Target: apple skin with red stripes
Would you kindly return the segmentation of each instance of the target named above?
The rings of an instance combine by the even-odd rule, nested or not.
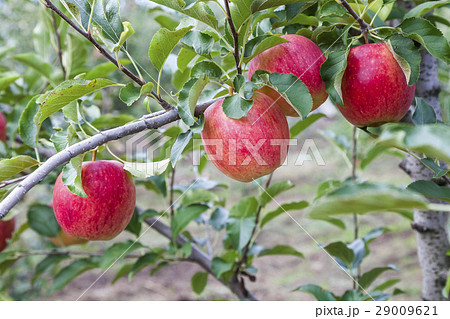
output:
[[[7,121],[5,117],[1,112],[0,114],[0,141],[1,141],[5,142],[7,138],[7,133],[6,129]]]
[[[326,59],[319,47],[311,40],[303,36],[289,34],[281,37],[290,41],[273,47],[257,55],[250,63],[248,75],[250,79],[257,70],[263,70],[274,73],[292,74],[300,79],[308,88],[313,100],[313,110],[317,108],[324,103],[328,96],[326,90],[326,86],[320,75],[320,68],[322,64]],[[293,108],[280,94],[270,87],[266,86],[259,90],[277,101],[285,116],[289,116],[298,117],[299,115]]]
[[[82,166],[82,182],[83,188],[88,197],[86,198],[75,195],[62,183],[62,175],[59,176],[55,184],[53,195],[53,205],[56,219],[64,232],[71,236],[87,240],[109,240],[114,238],[122,232],[131,220],[135,208],[136,198],[136,191],[133,179],[129,173],[125,171],[121,163],[114,161],[96,161],[92,162],[84,162]]]
[[[343,75],[341,84],[343,104],[343,107],[337,106],[342,114],[349,122],[358,127],[375,127],[390,122],[398,122],[407,112],[414,97],[415,85],[408,86],[405,74],[392,53],[385,43],[371,43],[352,48],[349,52],[347,59],[347,66]]]
[[[4,250],[7,246],[8,245],[7,240],[8,239],[12,238],[12,235],[15,229],[15,220],[13,217],[12,219],[6,220],[0,220],[0,252]]]
[[[285,116],[280,109],[276,102],[266,95],[260,92],[254,92],[254,104],[246,116],[239,119],[233,119],[226,116],[222,107],[223,99],[212,104],[205,112],[205,124],[201,134],[204,148],[211,162],[222,172],[229,177],[242,182],[250,182],[255,179],[269,174],[282,165],[286,158],[289,144],[289,127]]]

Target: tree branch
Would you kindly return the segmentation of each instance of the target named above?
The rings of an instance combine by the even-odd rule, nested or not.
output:
[[[237,72],[238,74],[242,74],[242,70],[240,66],[239,44],[239,37],[232,19],[231,13],[229,5],[229,0],[224,0],[224,2],[227,14],[227,20],[230,27],[231,32],[234,42],[234,55],[236,66]]]
[[[26,175],[24,176],[22,176],[14,179],[8,180],[6,180],[0,183],[0,188],[2,188],[12,184],[17,183],[23,180],[28,176]]]
[[[180,119],[177,109],[173,109],[168,111],[164,111],[156,116],[149,118],[144,117],[137,121],[126,125],[101,132],[89,138],[79,142],[52,156],[44,163],[32,173],[27,176],[21,183],[6,196],[0,204],[0,219],[3,219],[7,214],[20,200],[29,190],[39,183],[51,172],[59,166],[67,162],[78,155],[92,150],[108,142],[115,140],[134,134],[138,133],[147,129],[156,129]],[[218,99],[198,105],[196,108],[195,116],[199,116],[212,104]]]
[[[212,270],[211,265],[211,259],[196,245],[192,243],[192,252],[187,261],[189,261],[197,264],[227,287],[237,296],[241,299],[245,299],[256,301],[259,299],[246,289],[237,281],[233,279],[227,283],[220,279],[216,277]],[[151,218],[144,221],[149,225],[151,229],[153,229],[168,239],[172,241],[172,232],[170,227],[161,222],[155,218]],[[176,239],[177,244],[181,246],[190,240],[182,235],[178,235]]]
[[[366,45],[368,42],[368,33],[370,26],[360,17],[358,15],[349,4],[346,0],[340,0],[341,3],[344,7],[350,14],[359,24],[360,25],[361,31],[364,37]]]
[[[59,62],[64,80],[66,79],[66,70],[63,61],[62,55],[61,36],[58,30],[58,27],[57,27],[55,14],[52,10],[52,22],[55,33],[56,38],[57,42],[57,53]]]
[[[127,68],[125,66],[119,65],[115,58],[111,55],[93,38],[91,34],[84,31],[80,28],[54,5],[51,0],[44,0],[47,8],[51,10],[59,16],[65,21],[76,31],[92,43],[102,55],[115,65],[118,69],[126,75],[136,83],[141,86],[145,85],[147,83],[145,81],[137,76]],[[160,97],[152,90],[151,94],[159,103],[165,110],[170,110],[175,108],[172,105]]]

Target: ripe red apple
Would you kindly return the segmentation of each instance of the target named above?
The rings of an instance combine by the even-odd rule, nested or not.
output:
[[[15,222],[14,218],[5,221],[1,220],[0,221],[0,252],[4,250],[6,248],[7,244],[6,240],[11,238],[15,228]]]
[[[77,245],[86,243],[89,240],[79,238],[69,235],[62,230],[61,229],[57,237],[51,237],[50,239],[53,244],[58,247],[65,247],[73,245]]]
[[[414,94],[415,85],[411,86],[407,85],[406,77],[402,69],[385,43],[371,43],[352,48],[348,55],[347,62],[347,66],[343,76],[341,85],[343,102],[343,107],[337,107],[349,122],[358,127],[373,126],[377,126],[389,122],[397,122],[406,114],[411,104]]]
[[[115,161],[96,161],[94,162],[85,162],[82,166],[82,185],[88,197],[84,198],[73,194],[69,190],[63,183],[61,175],[57,178],[53,193],[53,204],[56,219],[61,227],[68,235],[87,240],[109,240],[115,237],[123,231],[131,220],[135,208],[136,196],[136,192],[134,183],[132,177],[124,169],[122,164]]]
[[[205,124],[201,134],[204,147],[209,158],[216,167],[226,175],[238,181],[249,182],[272,172],[283,163],[287,155],[289,135],[289,130],[287,120],[275,102],[269,96],[256,91],[253,98],[254,104],[246,116],[239,119],[233,119],[226,116],[222,107],[223,99],[212,104],[205,112]]]
[[[317,108],[327,99],[326,86],[320,75],[320,68],[322,64],[326,59],[319,47],[314,42],[307,38],[299,35],[285,35],[281,37],[290,41],[280,44],[265,51],[253,58],[249,67],[249,80],[256,70],[264,70],[273,73],[277,73],[292,74],[298,77],[308,88],[313,100],[313,109]],[[285,115],[290,116],[300,116],[292,107],[285,99],[280,97],[280,94],[271,88],[266,86],[261,89],[262,92],[276,100]]]
[[[5,142],[6,140],[7,131],[6,130],[6,126],[7,122],[5,117],[1,112],[0,115],[0,141],[1,141]]]

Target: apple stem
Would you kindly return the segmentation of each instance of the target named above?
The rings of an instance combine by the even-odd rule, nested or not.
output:
[[[341,3],[344,7],[350,14],[359,24],[360,25],[361,33],[362,33],[366,44],[368,44],[368,32],[370,28],[370,25],[365,22],[353,9],[346,0],[340,0]]]
[[[242,74],[242,70],[240,65],[239,42],[239,37],[232,19],[231,13],[229,5],[229,0],[224,0],[224,2],[226,10],[227,15],[226,16],[234,42],[234,53],[233,53],[235,60],[237,72],[238,74]]]
[[[97,149],[99,148],[97,148],[93,150],[92,153],[92,162],[95,162],[96,161]]]

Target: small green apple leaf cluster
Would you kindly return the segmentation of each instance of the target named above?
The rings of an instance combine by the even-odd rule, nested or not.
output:
[[[390,279],[378,285],[371,289],[370,288],[379,277],[384,273],[391,270],[398,271],[398,268],[394,265],[389,265],[382,267],[375,267],[362,274],[359,278],[355,278],[358,269],[364,260],[370,253],[369,245],[374,240],[386,232],[387,230],[383,228],[378,228],[371,231],[362,237],[356,239],[350,243],[346,244],[340,241],[331,243],[325,246],[321,246],[327,253],[333,257],[340,266],[347,270],[354,279],[358,289],[348,290],[341,296],[337,296],[331,292],[320,287],[314,284],[303,285],[293,291],[305,292],[310,294],[320,301],[341,301],[386,300],[397,294],[404,293],[400,289],[396,288],[390,294],[385,291],[398,283],[400,279]]]
[[[313,204],[308,214],[310,218],[321,218],[345,214],[361,214],[378,212],[383,211],[392,211],[418,209],[425,209],[429,206],[424,198],[412,192],[387,184],[376,184],[367,182],[359,183],[348,181],[335,188],[330,189]]]
[[[53,210],[50,206],[41,204],[32,204],[28,210],[27,215],[28,224],[30,228],[39,234],[46,237],[55,237],[59,235],[60,227],[55,217]]]
[[[35,159],[25,155],[21,155],[8,159],[0,159],[0,180],[3,181],[22,172],[39,164]]]
[[[310,112],[312,108],[313,104],[312,98],[306,85],[297,77],[291,74],[273,73],[268,77],[270,82],[277,90],[282,96],[286,98],[289,102],[295,109],[300,116],[305,119]]]
[[[249,111],[253,105],[254,101],[242,98],[240,95],[237,94],[229,97],[226,97],[222,105],[224,113],[225,113],[227,117],[235,119],[239,119],[246,116]]]

